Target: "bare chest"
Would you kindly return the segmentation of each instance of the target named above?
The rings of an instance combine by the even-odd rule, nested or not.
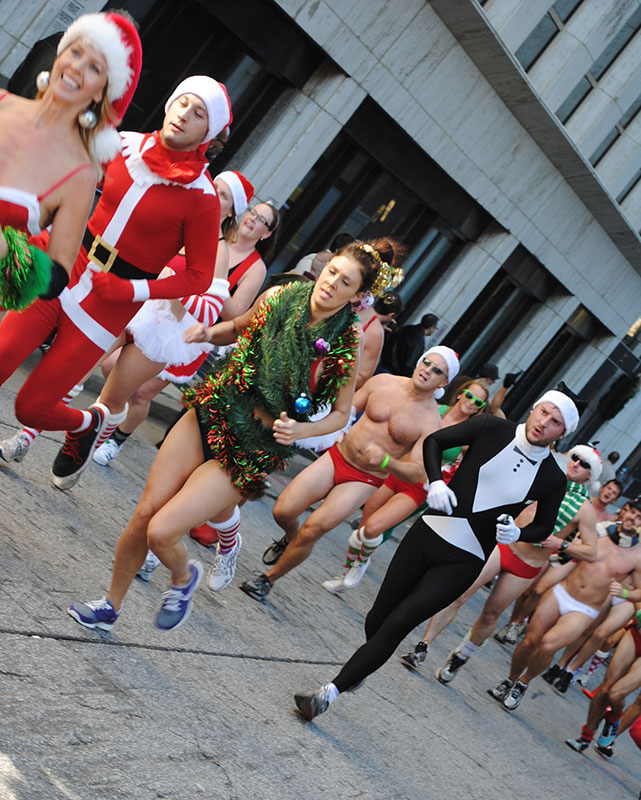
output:
[[[419,436],[426,418],[426,411],[422,404],[404,400],[397,395],[391,394],[381,391],[371,394],[367,404],[366,412],[371,421],[386,426],[388,434],[395,442],[405,445],[413,444]]]

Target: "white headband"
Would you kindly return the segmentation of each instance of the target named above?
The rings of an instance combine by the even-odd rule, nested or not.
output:
[[[540,398],[534,404],[533,408],[545,402],[549,402],[556,406],[561,414],[565,425],[565,436],[571,433],[577,428],[579,420],[579,414],[575,404],[568,396],[557,390],[549,390]]]
[[[430,348],[424,353],[421,355],[416,364],[417,367],[428,355],[433,354],[438,355],[445,361],[447,368],[447,383],[449,383],[455,378],[459,371],[459,362],[458,355],[455,351],[448,347],[439,345]]]

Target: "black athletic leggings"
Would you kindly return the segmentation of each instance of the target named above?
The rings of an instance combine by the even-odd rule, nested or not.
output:
[[[405,536],[391,562],[376,599],[366,618],[365,625],[366,643],[357,650],[333,680],[340,693],[349,689],[383,665],[392,655],[400,643],[416,626],[447,606],[463,594],[479,575],[484,564],[483,560],[446,542],[419,519]]]

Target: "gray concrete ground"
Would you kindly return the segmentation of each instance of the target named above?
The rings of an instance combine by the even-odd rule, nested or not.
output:
[[[81,628],[64,613],[69,602],[99,598],[107,588],[115,542],[135,506],[154,455],[160,426],[151,420],[127,444],[120,458],[104,469],[93,464],[76,488],[64,494],[49,483],[49,468],[62,436],[44,434],[22,464],[0,464],[2,495],[0,605],[0,800],[238,799],[367,798],[378,800],[450,797],[495,800],[542,797],[567,800],[637,797],[641,783],[639,752],[626,734],[617,742],[615,758],[607,762],[593,750],[577,755],[563,741],[579,732],[589,702],[576,686],[560,697],[538,678],[518,711],[508,715],[485,691],[506,675],[511,651],[492,640],[449,688],[439,685],[433,673],[479,612],[486,591],[475,597],[433,647],[422,673],[409,673],[394,658],[356,693],[345,695],[311,725],[301,720],[292,704],[294,691],[315,688],[335,675],[338,667],[363,640],[362,625],[396,545],[383,546],[358,589],[339,598],[324,592],[319,582],[339,572],[349,529],[346,524],[328,534],[302,566],[278,583],[264,606],[243,595],[237,586],[259,567],[261,552],[279,532],[271,519],[272,496],[243,507],[243,547],[233,585],[216,596],[201,586],[190,621],[173,633],[163,634],[154,628],[154,616],[168,577],[161,567],[148,584],[135,583],[112,635],[100,635]],[[19,381],[13,380],[0,390],[0,437],[14,430],[13,399]],[[274,494],[305,461],[298,456],[290,473],[272,476]],[[189,551],[209,565],[214,554],[189,540]],[[422,633],[417,629],[398,653],[414,645]]]

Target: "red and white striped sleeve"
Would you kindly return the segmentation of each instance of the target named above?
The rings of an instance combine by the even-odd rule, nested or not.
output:
[[[207,326],[213,325],[217,320],[221,312],[224,301],[229,297],[229,284],[227,280],[218,278],[214,278],[206,294],[198,295],[191,295],[180,299],[181,303],[192,316],[199,322]]]

